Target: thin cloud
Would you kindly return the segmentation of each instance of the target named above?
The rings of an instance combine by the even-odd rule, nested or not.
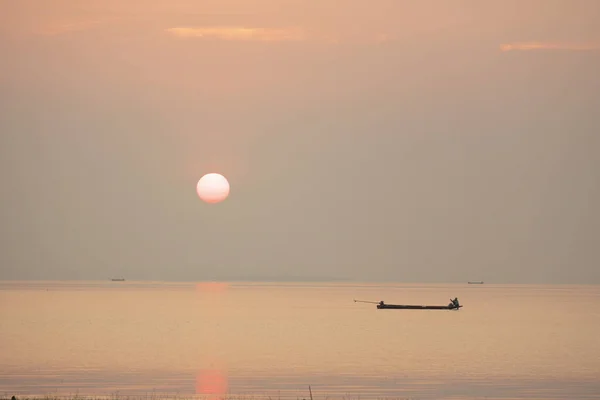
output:
[[[566,43],[544,42],[515,42],[517,43],[502,44],[499,49],[504,52],[509,51],[522,51],[545,50],[574,51],[589,51],[600,50],[600,43]]]
[[[165,30],[167,33],[177,37],[186,38],[196,38],[213,39],[233,41],[255,41],[270,42],[293,41],[300,41],[308,39],[306,33],[301,30],[288,28],[284,29],[254,28],[238,27],[174,27]]]
[[[165,32],[170,35],[181,38],[192,38],[208,40],[239,41],[274,42],[292,42],[309,41],[321,43],[332,44],[352,43],[375,44],[393,41],[393,37],[386,33],[351,35],[335,32],[308,31],[300,28],[282,28],[278,29],[266,28],[254,28],[231,26],[212,27],[174,27],[165,29]]]

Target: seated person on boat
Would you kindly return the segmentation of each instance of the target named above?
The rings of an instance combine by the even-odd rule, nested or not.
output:
[[[451,299],[451,301],[448,306],[450,308],[459,308],[459,302],[457,298],[453,298],[455,299]]]

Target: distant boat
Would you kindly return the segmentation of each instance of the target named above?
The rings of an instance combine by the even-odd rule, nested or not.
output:
[[[468,284],[482,284],[485,282],[481,281],[469,281]]]
[[[459,302],[457,298],[456,298],[447,305],[443,306],[412,305],[405,305],[385,304],[384,301],[377,302],[369,301],[354,300],[354,302],[360,302],[377,304],[377,309],[395,309],[418,310],[457,310],[463,307]]]
[[[122,281],[126,281],[125,280],[124,278],[112,278],[111,281],[120,281],[118,282]]]

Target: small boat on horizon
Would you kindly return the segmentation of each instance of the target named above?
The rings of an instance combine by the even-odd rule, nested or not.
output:
[[[457,297],[456,299],[451,299],[449,304],[444,306],[413,305],[403,305],[387,304],[383,301],[377,302],[372,301],[368,301],[354,300],[354,302],[360,302],[377,304],[377,309],[395,309],[418,310],[457,310],[463,307],[459,302]]]
[[[125,279],[123,278],[112,278],[111,281],[117,281],[122,282],[120,281],[125,281]]]
[[[468,281],[468,284],[484,284],[484,282],[482,281]]]

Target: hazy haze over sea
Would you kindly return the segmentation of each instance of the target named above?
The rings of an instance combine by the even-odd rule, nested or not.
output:
[[[600,2],[596,0],[344,0],[42,0],[0,0],[0,280],[101,280],[115,276],[151,281],[343,279],[359,281],[456,282],[478,279],[497,283],[600,284],[600,156]],[[196,194],[196,182],[209,171],[224,174],[231,184],[230,198],[218,205],[205,205]]]
[[[249,394],[288,397],[307,397],[310,384],[315,397],[336,396],[478,399],[593,399],[600,394],[600,286],[535,285],[440,285],[331,283],[189,283],[139,282],[5,282],[0,284],[0,394],[43,394],[143,395],[154,392],[185,395]],[[456,295],[465,307],[459,311],[421,311],[377,310],[373,304],[353,303],[353,298],[404,304],[445,304]]]

